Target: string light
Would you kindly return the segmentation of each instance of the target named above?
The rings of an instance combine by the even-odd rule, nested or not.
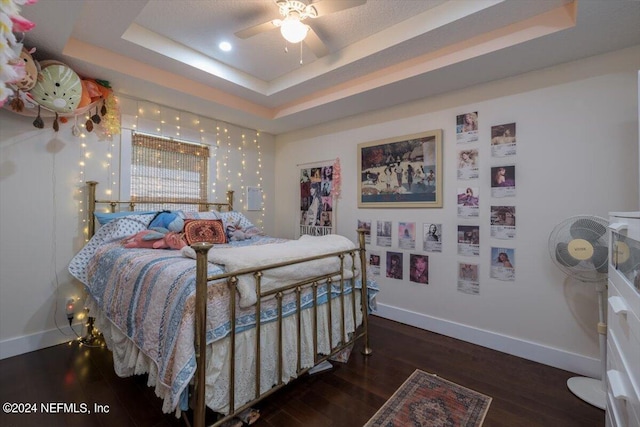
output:
[[[119,103],[126,106],[121,112],[124,116],[128,107],[131,112],[127,119],[123,120],[121,128],[172,138],[179,137],[186,141],[192,140],[209,147],[209,157],[213,157],[209,162],[210,173],[208,181],[200,184],[209,187],[212,201],[220,201],[219,190],[221,184],[228,190],[235,189],[237,209],[245,208],[247,186],[261,186],[263,181],[262,171],[263,163],[258,131],[240,127],[220,121],[213,120],[190,113],[151,103],[119,97]],[[114,143],[112,139],[107,146],[89,151],[86,144],[82,146],[79,186],[84,188],[85,180],[85,169],[89,170],[95,168],[95,160],[99,161],[108,178],[108,185],[102,188],[103,194],[107,194],[109,200],[118,200],[121,155],[119,139]],[[259,226],[264,227],[265,210],[263,208],[260,218],[256,218]],[[184,172],[185,168],[177,158],[174,164],[176,170]],[[78,123],[82,128],[81,141],[85,143],[87,135],[84,124]],[[263,206],[268,197],[263,193]],[[80,196],[86,195],[81,188]],[[79,197],[81,206],[84,197]],[[85,225],[89,222],[83,218]],[[134,158],[131,165],[135,165]]]
[[[238,148],[242,154],[241,161],[242,170],[238,174],[240,178],[240,187],[241,191],[240,204],[243,205],[245,200],[243,198],[245,193],[244,178],[246,166],[246,150],[244,150],[246,143],[245,135],[244,131],[241,135],[241,140],[242,138],[241,144]]]
[[[84,160],[86,156],[86,149],[87,145],[85,141],[81,138],[80,147],[80,157],[79,164],[80,168],[79,172],[78,187],[79,212],[81,213],[83,228],[83,233],[85,242],[89,241],[88,230],[86,215],[82,214],[84,211],[84,191],[83,191],[85,180],[85,164]],[[84,132],[80,135],[83,136]]]
[[[254,141],[256,149],[258,155],[257,162],[256,174],[259,179],[259,187],[262,187],[262,176],[260,175],[260,171],[262,167],[262,157],[261,148],[259,140],[260,132],[256,130],[256,135]],[[266,202],[267,200],[266,195],[263,190],[262,198],[263,208],[261,212],[260,220],[259,224],[260,228],[264,229],[265,216],[266,206]]]

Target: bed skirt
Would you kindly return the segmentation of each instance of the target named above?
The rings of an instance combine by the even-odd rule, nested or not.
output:
[[[117,375],[121,377],[144,374],[148,374],[147,385],[155,388],[155,394],[163,400],[163,412],[168,413],[174,412],[178,418],[181,413],[180,406],[172,407],[168,398],[171,392],[171,386],[158,380],[158,368],[155,362],[145,354],[115,325],[102,312],[93,298],[89,295],[86,305],[104,337],[107,347],[112,351],[114,368]],[[207,345],[207,350],[205,399],[208,407],[214,411],[225,415],[229,414],[230,340],[228,336]],[[255,343],[255,328],[236,334],[235,386],[234,391],[236,408],[256,398],[255,387],[256,358]],[[261,325],[260,375],[261,395],[278,384],[278,369],[277,352],[278,322],[270,322]],[[319,355],[329,355],[332,349],[341,344],[342,330],[341,302],[339,298],[335,298],[331,301],[333,313],[329,316],[326,303],[318,307],[318,333],[317,340]],[[281,382],[286,383],[297,377],[297,315],[293,314],[283,319],[283,353],[284,357]],[[314,336],[313,329],[313,307],[302,311],[301,345],[302,353],[300,369],[312,368],[315,364],[313,349]],[[354,323],[352,293],[345,295],[344,301],[345,319],[345,331],[349,337],[362,322],[362,313],[360,309],[361,292],[356,292],[356,326]],[[186,403],[187,393],[182,393],[181,403]],[[333,323],[331,334],[328,329],[329,317]],[[329,336],[333,338],[329,346]]]

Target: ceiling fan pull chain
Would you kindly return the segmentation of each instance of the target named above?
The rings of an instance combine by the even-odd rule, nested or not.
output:
[[[303,65],[303,44],[302,42],[298,43],[300,44],[300,60],[299,64],[302,65]]]

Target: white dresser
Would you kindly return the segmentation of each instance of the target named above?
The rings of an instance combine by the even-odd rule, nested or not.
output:
[[[610,216],[610,235],[607,328],[607,353],[606,357],[607,375],[606,425],[621,427],[640,427],[640,212],[612,212]]]

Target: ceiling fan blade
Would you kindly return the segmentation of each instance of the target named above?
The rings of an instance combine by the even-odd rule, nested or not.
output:
[[[272,21],[268,21],[268,22],[244,29],[234,33],[235,36],[242,39],[245,39],[270,30],[276,28]]]
[[[329,50],[311,27],[310,26],[306,37],[304,41],[307,46],[315,55],[318,58],[325,56],[329,53]]]
[[[367,0],[321,0],[310,4],[317,12],[317,17],[323,16],[329,14],[343,10],[359,6],[365,4]]]

